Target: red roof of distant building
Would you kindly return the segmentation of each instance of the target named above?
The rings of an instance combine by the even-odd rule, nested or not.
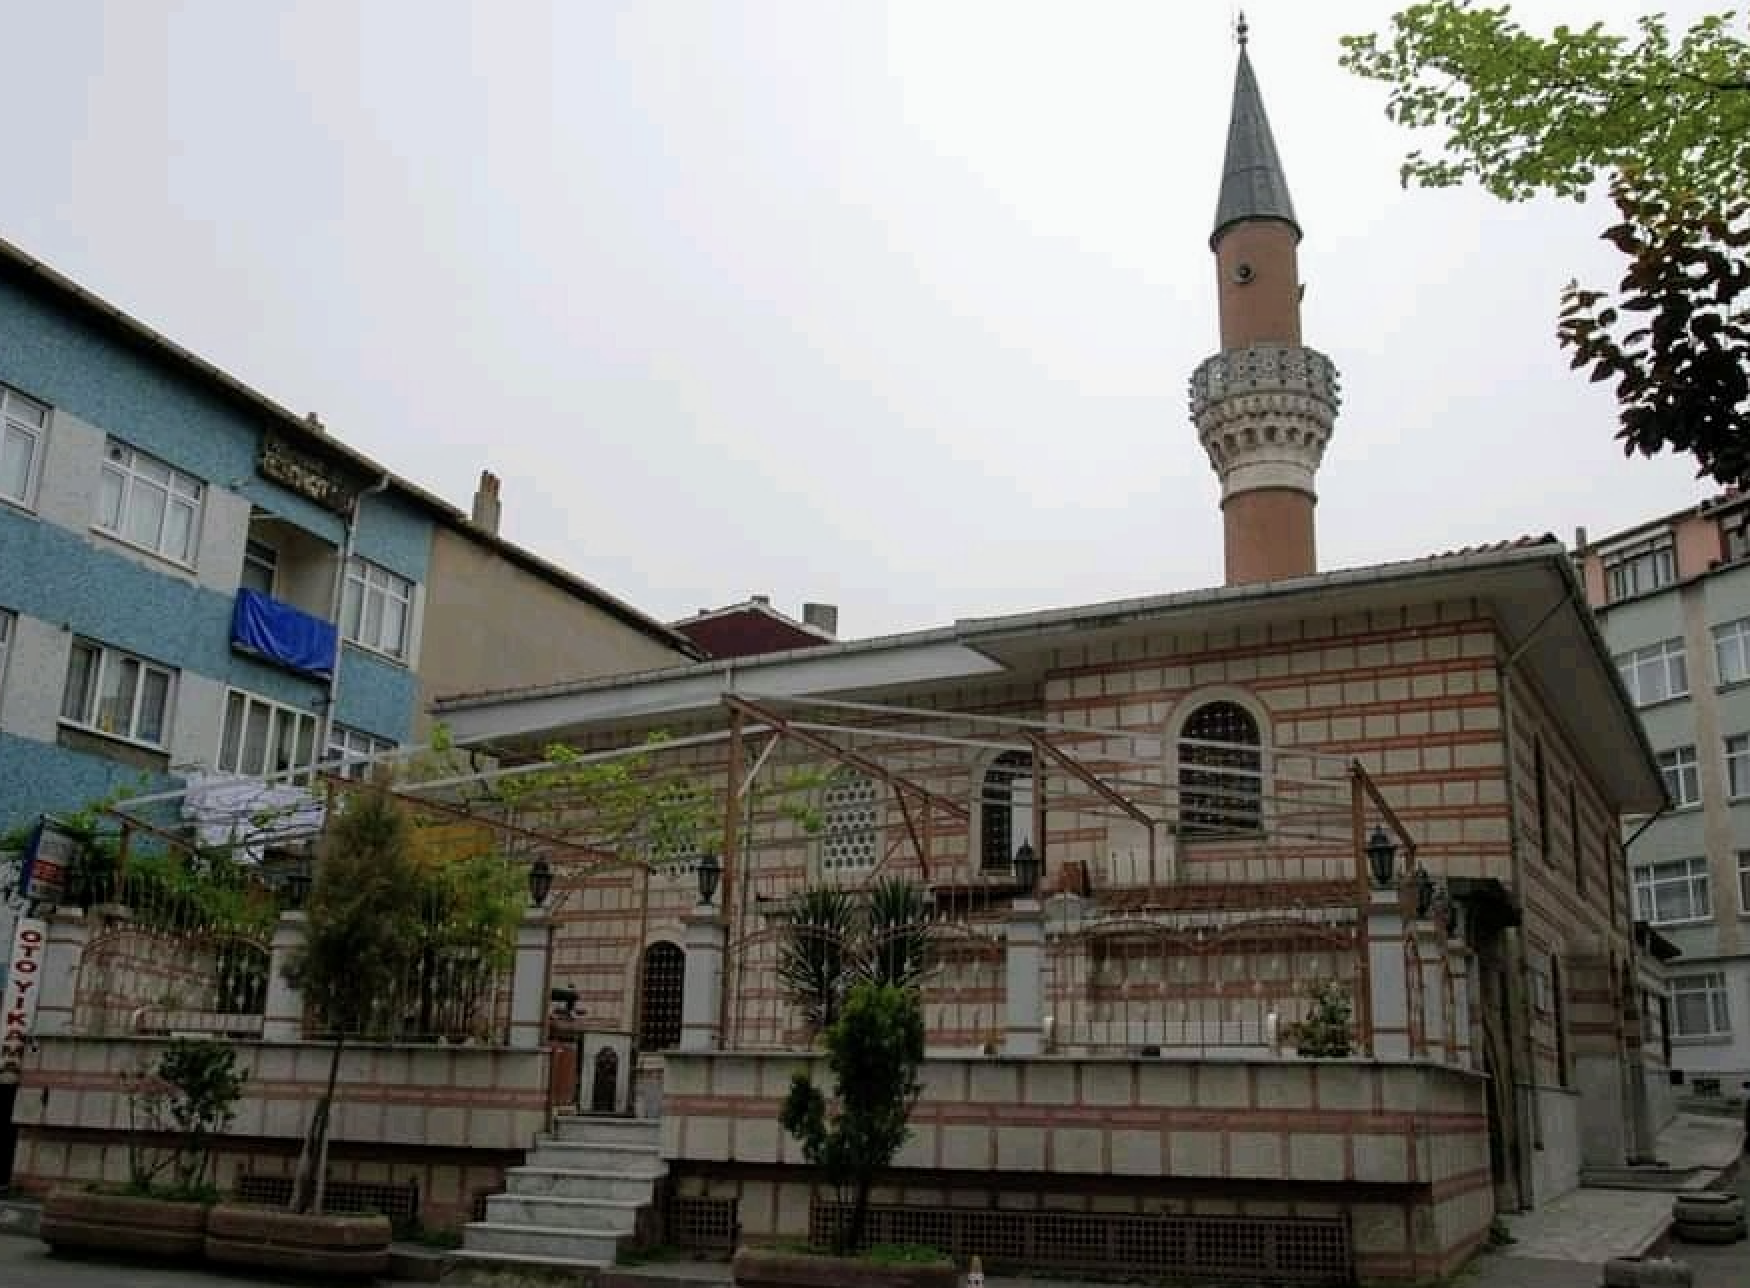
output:
[[[764,601],[755,599],[718,609],[703,611],[694,617],[670,624],[671,628],[685,636],[713,659],[753,656],[835,643],[834,638],[826,633],[777,611]]]

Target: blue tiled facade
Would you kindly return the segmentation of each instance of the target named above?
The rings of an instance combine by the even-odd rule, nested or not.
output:
[[[232,494],[338,551],[346,535],[344,518],[258,473],[257,458],[264,435],[287,432],[284,421],[109,325],[83,307],[9,266],[0,270],[0,382],[203,481],[210,509],[214,492]],[[82,636],[215,683],[178,685],[178,708],[198,687],[213,708],[205,719],[216,729],[224,685],[320,716],[328,690],[325,683],[238,653],[231,646],[232,594],[168,566],[161,570],[90,533],[98,498],[82,525],[0,503],[0,608],[37,623],[36,640]],[[70,747],[38,718],[33,736],[23,736],[3,718],[19,706],[0,690],[0,835],[43,812],[71,809],[121,786],[163,789],[178,782],[169,763],[142,772],[138,755],[94,753],[89,737]],[[336,721],[394,742],[407,740],[415,718],[418,684],[412,669],[355,647],[342,646]],[[355,536],[356,553],[422,586],[428,578],[434,516],[391,490],[364,501]],[[0,685],[44,682],[41,669],[28,680],[14,664]],[[64,445],[51,424],[45,453],[51,461]],[[239,532],[234,566],[242,566],[242,540]],[[36,700],[56,704],[59,691]]]

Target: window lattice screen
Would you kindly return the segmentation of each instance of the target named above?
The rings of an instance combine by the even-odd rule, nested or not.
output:
[[[823,792],[823,823],[820,835],[820,858],[823,871],[857,870],[873,867],[877,856],[877,788],[873,779],[854,772],[839,772],[829,782]]]

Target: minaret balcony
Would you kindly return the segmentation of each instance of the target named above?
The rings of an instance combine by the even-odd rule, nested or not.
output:
[[[1305,346],[1261,345],[1241,350],[1224,352],[1208,358],[1195,369],[1190,382],[1190,407],[1193,418],[1200,421],[1209,407],[1237,395],[1279,394],[1310,397],[1327,405],[1332,420],[1340,402],[1340,387],[1337,369],[1330,359],[1318,351]]]

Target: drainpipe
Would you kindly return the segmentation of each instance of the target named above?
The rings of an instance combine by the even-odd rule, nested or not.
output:
[[[1514,711],[1510,673],[1543,629],[1574,598],[1570,582],[1559,599],[1551,605],[1507,656],[1496,664],[1499,701],[1503,726],[1504,773],[1509,822],[1510,872],[1514,893],[1523,908],[1525,862],[1517,816],[1518,803],[1514,749]],[[1520,1111],[1521,1131],[1517,1133],[1521,1156],[1516,1176],[1522,1209],[1533,1206],[1531,1163],[1523,1152],[1528,1138],[1532,1149],[1543,1149],[1543,1124],[1536,1091],[1536,1059],[1529,1017],[1518,1020],[1519,1041],[1516,1045],[1510,1028],[1508,1042],[1519,1047],[1531,1090]],[[1530,961],[1522,928],[1515,937],[1519,948],[1518,983],[1522,1007],[1509,1009],[1509,1026],[1515,1023],[1515,1009],[1522,1015],[1534,995]],[[1518,1100],[1519,1079],[1510,1079]]]
[[[356,537],[363,502],[367,497],[381,494],[387,490],[391,482],[391,475],[383,474],[376,483],[355,495],[349,510],[342,544],[339,552],[331,598],[329,621],[336,627],[337,637],[335,658],[328,681],[320,740],[313,753],[317,764],[328,759],[328,749],[332,742],[338,698],[343,645],[339,637],[347,568],[355,551]]]

